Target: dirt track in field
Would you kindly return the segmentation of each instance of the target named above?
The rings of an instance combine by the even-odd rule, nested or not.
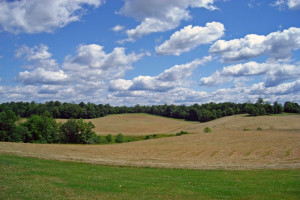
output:
[[[109,165],[134,166],[162,167],[179,168],[204,169],[300,169],[300,115],[292,116],[269,116],[257,117],[235,116],[228,117],[205,123],[192,123],[188,122],[184,129],[194,134],[142,141],[129,143],[108,145],[70,145],[38,144],[6,143],[0,143],[0,153],[12,154],[50,159],[59,160],[84,162]],[[203,128],[209,126],[213,132],[209,133],[203,133]],[[243,131],[243,129],[249,129],[249,131]],[[257,128],[263,129],[259,132]]]

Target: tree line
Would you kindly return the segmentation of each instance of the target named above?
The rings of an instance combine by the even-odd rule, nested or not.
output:
[[[134,138],[126,137],[120,133],[115,136],[109,134],[105,136],[96,135],[92,129],[95,128],[94,124],[90,122],[86,122],[81,119],[69,119],[64,123],[57,123],[55,119],[46,111],[44,114],[40,115],[33,114],[24,122],[20,122],[18,117],[10,109],[5,112],[0,112],[0,141],[13,142],[38,143],[44,143],[85,144],[118,143],[129,142],[134,141]]]
[[[40,115],[32,114],[24,123],[18,122],[19,119],[13,111],[8,110],[6,111],[0,112],[0,141],[18,142],[33,143],[68,143],[91,144],[100,143],[100,137],[95,134],[92,130],[95,126],[90,122],[84,122],[83,119],[70,119],[65,123],[57,123],[55,119],[46,111],[44,114]]]
[[[182,105],[158,105],[146,106],[136,105],[132,107],[122,106],[116,106],[114,107],[108,104],[100,104],[86,103],[82,102],[78,104],[74,103],[62,103],[58,101],[51,101],[43,103],[27,102],[12,102],[0,104],[0,112],[11,110],[19,117],[23,118],[27,118],[33,115],[41,115],[47,112],[49,116],[55,118],[72,119],[89,119],[103,117],[109,114],[134,113],[145,113],[167,117],[187,120],[204,122],[227,116],[238,114],[248,114],[253,116],[273,114],[278,114],[282,112],[296,113],[300,113],[300,108],[298,104],[294,102],[285,102],[283,106],[275,101],[272,105],[270,102],[265,102],[261,97],[254,103],[233,103],[229,102],[221,103],[208,103],[200,105],[196,104],[190,106]]]
[[[272,104],[259,98],[256,103],[245,103],[241,104],[226,102],[228,103],[209,103],[200,105],[196,104],[190,106],[182,105],[178,106],[174,105],[163,105],[143,106],[137,105],[133,107],[113,107],[108,104],[104,105],[100,104],[84,103],[77,104],[73,103],[63,103],[50,101],[45,103],[25,102],[13,102],[0,104],[0,141],[48,143],[67,143],[94,144],[118,142],[133,141],[133,138],[127,138],[120,134],[116,136],[108,135],[104,137],[98,136],[92,129],[96,127],[90,122],[86,122],[81,118],[91,118],[102,117],[109,114],[132,113],[147,113],[155,115],[187,120],[205,122],[226,116],[247,113],[253,116],[272,114],[278,114],[282,112],[296,113],[300,113],[300,106],[294,102],[285,102],[284,106],[276,102]],[[64,123],[57,123],[55,118],[68,118],[68,121]],[[24,122],[20,122],[19,118],[28,118]]]

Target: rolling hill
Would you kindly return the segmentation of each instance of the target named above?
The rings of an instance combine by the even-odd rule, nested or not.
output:
[[[265,168],[272,169],[287,169],[300,168],[300,115],[289,115],[250,117],[243,115],[231,116],[205,123],[191,122],[169,119],[153,116],[137,114],[126,114],[122,115],[113,115],[98,119],[94,119],[96,123],[96,131],[98,134],[115,133],[120,133],[132,135],[155,133],[173,133],[179,130],[183,130],[188,131],[193,134],[121,144],[105,145],[74,145],[50,144],[0,143],[0,153],[13,154],[50,159],[75,161],[109,165],[162,167],[202,169],[261,169]],[[203,127],[211,127],[212,133],[203,133]]]

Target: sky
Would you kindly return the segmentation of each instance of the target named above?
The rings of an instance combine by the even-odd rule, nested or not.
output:
[[[282,103],[286,101],[300,102],[300,0],[149,0],[145,1],[137,0],[0,0],[0,103],[13,101],[40,102],[52,101],[71,102],[90,102],[98,104],[109,104],[115,106],[152,105],[169,104],[182,105],[201,104],[211,102],[255,102],[259,97],[272,103],[276,101]]]

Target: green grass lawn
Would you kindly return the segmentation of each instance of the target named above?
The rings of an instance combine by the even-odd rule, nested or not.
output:
[[[148,199],[239,199],[300,199],[300,170],[260,170],[238,171],[214,170],[193,170],[122,167],[102,166],[89,164],[66,162],[44,160],[40,159],[5,155],[0,155],[0,200],[11,199]]]

